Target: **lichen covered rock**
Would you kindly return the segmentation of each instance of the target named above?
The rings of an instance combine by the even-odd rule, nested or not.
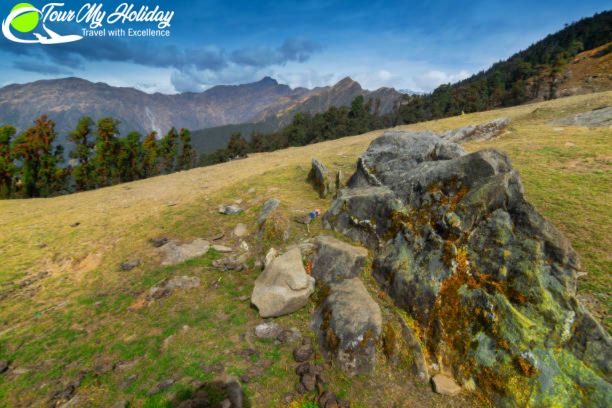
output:
[[[358,162],[356,172],[324,217],[324,224],[362,242],[378,252],[373,264],[373,275],[398,305],[407,311],[417,323],[432,363],[453,374],[459,383],[480,389],[498,406],[609,406],[612,401],[611,369],[612,351],[610,336],[576,300],[576,275],[580,268],[578,257],[567,240],[526,201],[519,176],[505,155],[493,149],[467,154],[460,146],[445,141],[430,133],[404,133],[395,131],[376,139]]]

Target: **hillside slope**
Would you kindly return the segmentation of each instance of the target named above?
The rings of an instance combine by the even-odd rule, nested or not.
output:
[[[305,181],[313,156],[346,175],[351,173],[356,159],[382,131],[302,147],[255,155],[243,160],[52,199],[0,201],[0,360],[10,361],[10,369],[0,376],[0,406],[41,406],[70,388],[79,398],[79,406],[108,406],[125,399],[135,406],[166,406],[164,402],[190,394],[194,380],[210,381],[222,371],[234,377],[256,372],[244,386],[253,406],[282,406],[283,394],[294,389],[295,381],[289,346],[248,336],[249,329],[262,321],[247,301],[258,273],[251,258],[247,272],[223,272],[211,267],[211,261],[220,255],[213,253],[174,267],[161,267],[158,252],[146,241],[162,235],[184,241],[199,237],[210,239],[224,232],[220,242],[234,247],[240,241],[230,233],[237,223],[245,223],[250,231],[255,231],[256,217],[263,202],[272,196],[281,199],[281,212],[289,217],[317,208],[326,209],[331,200],[320,198]],[[609,291],[612,212],[611,130],[552,126],[550,120],[612,104],[611,91],[409,125],[401,129],[443,131],[504,116],[513,119],[510,128],[497,139],[467,144],[470,151],[494,146],[508,154],[521,175],[528,199],[566,235],[580,255],[587,275],[580,279],[580,295],[611,328]],[[475,406],[487,404],[468,392],[458,397],[442,397],[404,377],[382,360],[373,376],[349,378],[330,367],[329,387],[358,407],[391,407],[409,400],[413,406]],[[196,276],[202,281],[201,287],[175,293],[146,307],[139,303],[140,296],[166,277],[183,275]],[[308,335],[308,317],[315,307],[314,299],[303,311],[275,320],[285,326],[295,326]],[[308,232],[301,224],[292,224],[290,242],[298,242],[321,232],[320,223],[314,223]],[[246,213],[233,217],[218,215],[217,206],[241,200]],[[119,263],[137,258],[142,262],[134,270],[119,271]],[[375,296],[385,312],[394,308],[388,299]],[[245,237],[251,247],[258,249],[255,233]],[[371,293],[378,293],[369,281]]]

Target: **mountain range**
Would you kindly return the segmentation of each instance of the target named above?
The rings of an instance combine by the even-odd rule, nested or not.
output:
[[[236,124],[265,122],[271,124],[267,129],[273,129],[288,123],[296,112],[322,112],[333,106],[348,106],[356,96],[362,95],[367,99],[380,99],[380,113],[388,113],[395,107],[402,95],[391,88],[383,88],[373,91],[364,90],[358,83],[347,77],[332,86],[313,88],[290,88],[267,76],[258,82],[240,85],[222,85],[213,87],[201,93],[161,94],[149,94],[133,88],[111,86],[104,83],[93,83],[83,79],[71,78],[44,80],[23,84],[12,84],[0,89],[0,124],[11,124],[21,131],[29,127],[37,116],[46,114],[55,121],[60,143],[64,143],[67,132],[74,128],[79,118],[86,115],[96,120],[108,115],[121,121],[120,131],[125,132],[135,130],[145,134],[153,130],[163,134],[173,127],[195,130]]]

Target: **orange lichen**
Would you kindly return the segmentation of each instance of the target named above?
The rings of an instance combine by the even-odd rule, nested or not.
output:
[[[530,377],[535,376],[538,372],[537,368],[532,365],[529,361],[524,358],[520,356],[518,356],[514,360],[521,373],[525,376]]]

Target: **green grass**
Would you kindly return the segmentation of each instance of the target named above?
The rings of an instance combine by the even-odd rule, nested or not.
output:
[[[271,363],[244,388],[254,407],[279,407],[284,393],[292,391],[297,380],[291,355],[292,347],[269,340],[247,340],[245,334],[262,319],[242,296],[250,296],[256,276],[255,261],[271,245],[282,245],[277,241],[259,243],[255,237],[257,213],[266,199],[277,196],[282,202],[279,212],[290,219],[297,213],[330,206],[304,182],[312,156],[349,177],[357,157],[379,133],[374,133],[255,157],[222,165],[138,182],[97,191],[45,200],[0,202],[0,247],[4,254],[0,267],[0,285],[9,284],[46,269],[50,276],[0,302],[0,358],[12,361],[12,366],[31,370],[23,375],[0,375],[0,406],[41,406],[66,382],[75,379],[81,370],[88,370],[78,391],[85,406],[107,407],[125,398],[135,407],[164,407],[191,394],[191,380],[212,381],[217,376],[201,368],[222,362],[228,375],[240,376],[263,362]],[[556,100],[542,105],[548,108],[533,115],[534,105],[470,115],[407,127],[411,129],[443,130],[504,115],[514,118],[511,132],[496,140],[468,145],[469,151],[492,146],[507,152],[520,172],[528,199],[570,239],[589,275],[580,280],[580,293],[598,299],[598,315],[609,316],[612,307],[609,297],[611,232],[611,133],[609,129],[589,130],[570,127],[558,132],[544,122],[555,115],[612,102],[612,93]],[[328,388],[357,407],[386,406],[395,401],[410,401],[415,406],[471,406],[479,404],[472,396],[452,400],[431,393],[428,386],[417,385],[381,358],[373,376],[350,378],[330,367]],[[225,244],[238,245],[230,232],[239,221],[246,224],[252,235],[246,238],[252,249],[248,271],[224,272],[212,269],[212,262],[222,256],[211,249],[205,256],[171,267],[160,267],[159,255],[146,241],[161,235],[186,241],[197,237],[210,238],[223,230]],[[180,291],[139,310],[131,308],[146,291],[167,277],[184,275],[200,278],[200,288]],[[314,296],[304,309],[275,321],[311,334],[308,321],[316,305]],[[292,223],[289,244],[320,234],[322,230],[320,222],[313,223],[310,234],[303,225]],[[220,216],[216,207],[242,198],[245,212],[237,216]],[[135,256],[142,260],[141,265],[129,272],[119,272],[118,264]],[[169,377],[178,382],[151,397],[147,391]],[[131,363],[125,368],[95,374],[101,363]],[[386,316],[394,312],[391,302],[377,298]],[[367,271],[363,277],[373,296],[378,290]],[[308,394],[297,406],[309,406],[315,397]],[[240,351],[253,347],[259,354],[248,357]],[[122,386],[131,375],[139,376],[130,386]],[[77,229],[69,227],[76,219],[82,223]],[[179,201],[179,205],[167,207],[167,201]],[[48,244],[44,249],[36,246],[41,242]]]

